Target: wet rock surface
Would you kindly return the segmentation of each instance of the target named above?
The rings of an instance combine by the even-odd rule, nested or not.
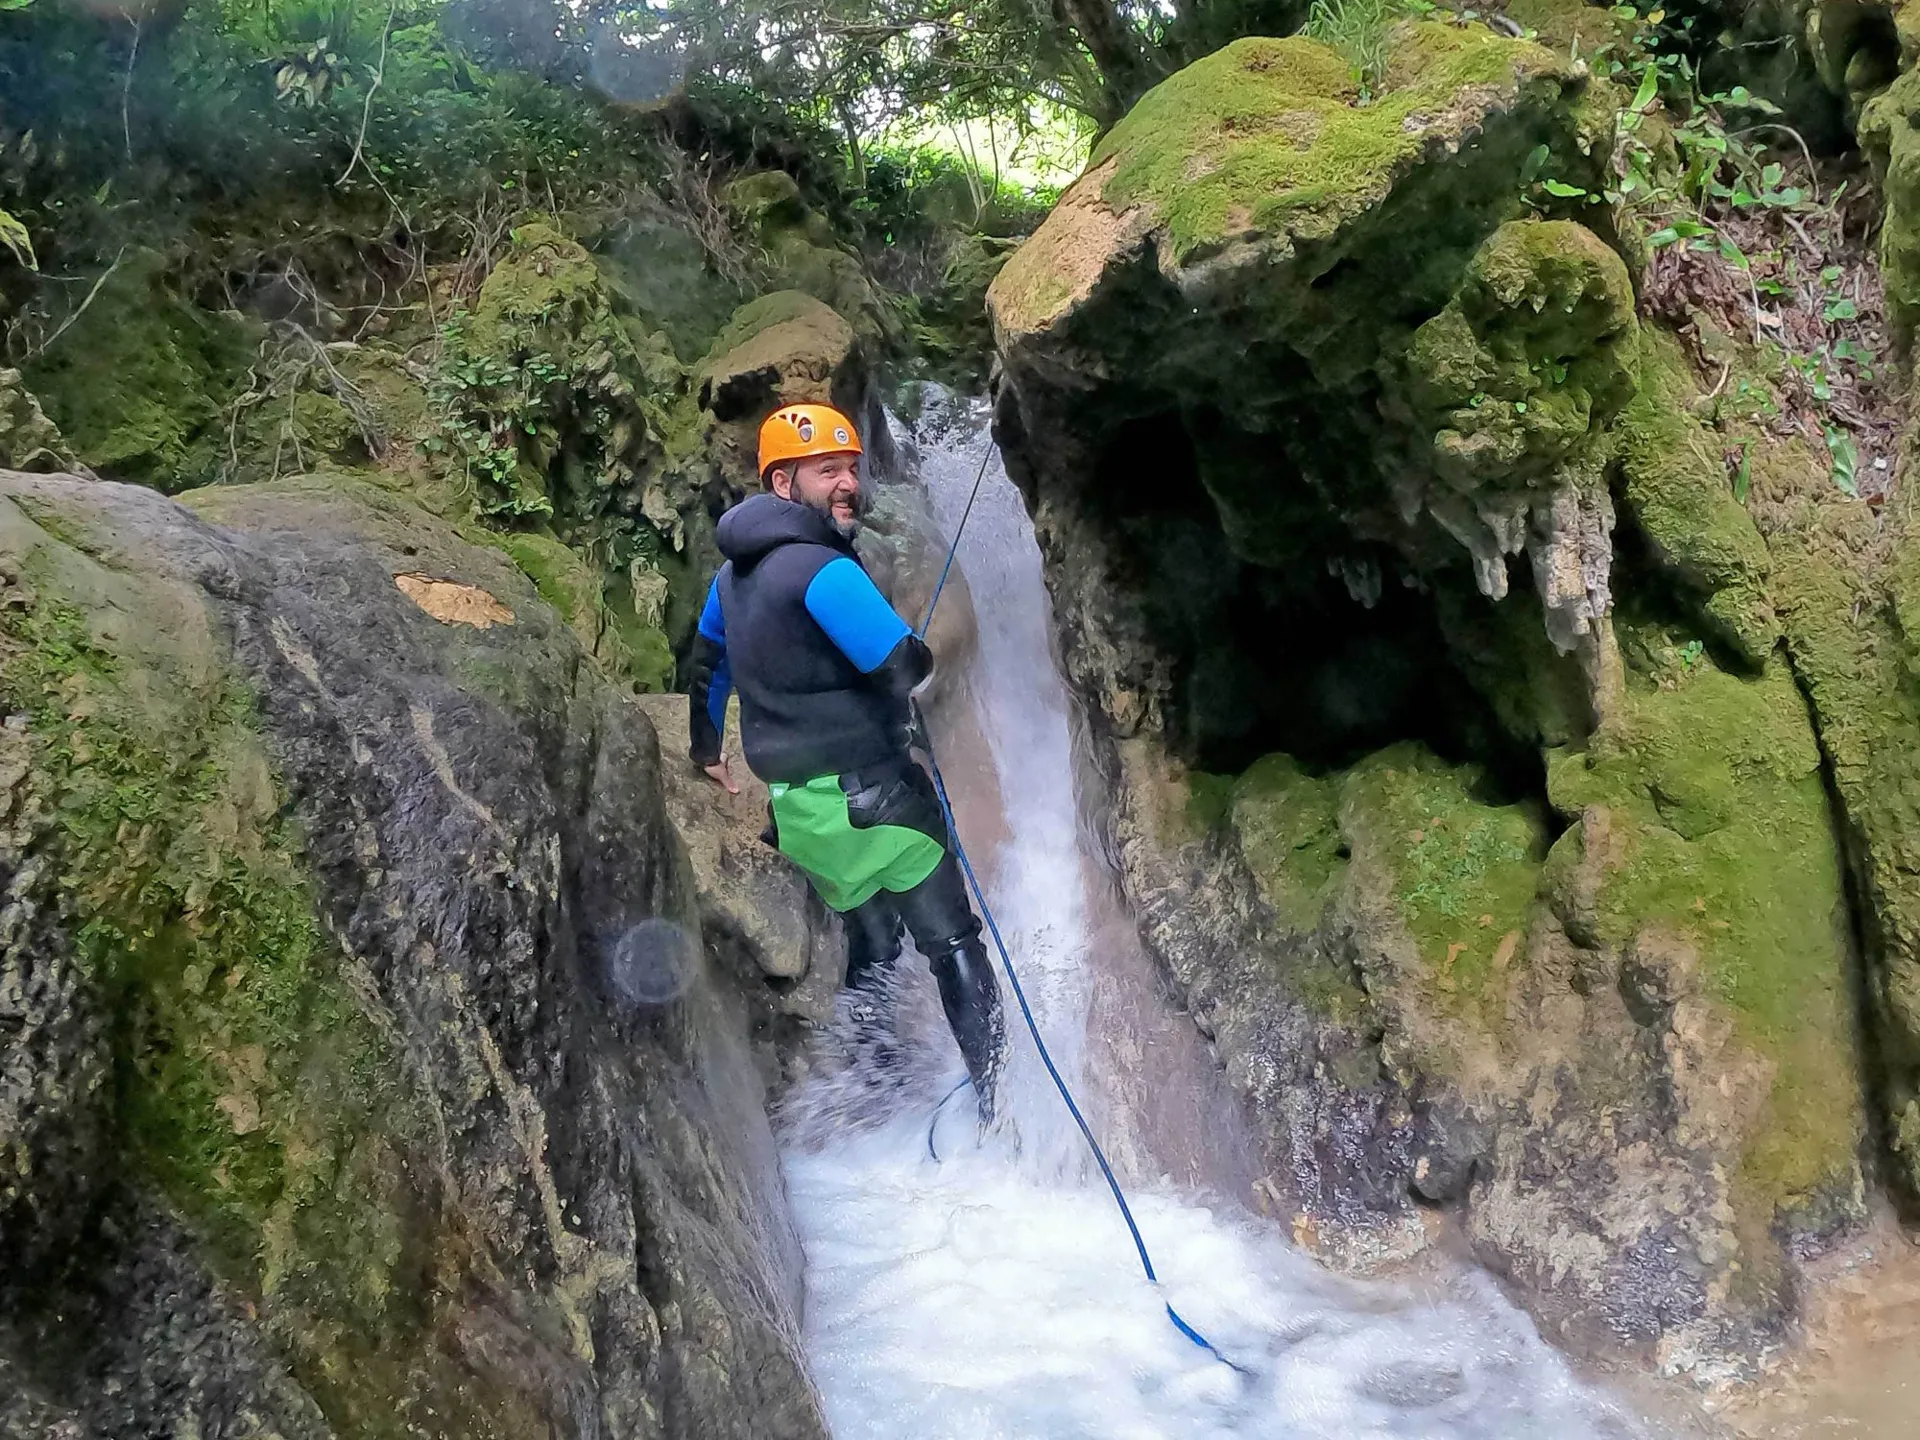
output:
[[[738,974],[700,942],[702,912],[684,851],[667,823],[656,734],[507,560],[373,488],[297,482],[195,494],[190,509],[144,489],[7,473],[0,481],[0,646],[8,717],[0,734],[0,1034],[1,1421],[9,1434],[824,1434],[797,1341],[798,1270],[747,1030],[767,981]],[[471,605],[430,605],[395,582],[406,574],[463,589]],[[606,983],[616,950],[660,982],[645,994]]]
[[[1244,41],[1200,62],[1143,100],[989,292],[1002,359],[996,425],[1041,537],[1068,676],[1091,714],[1123,883],[1147,940],[1258,1117],[1267,1173],[1256,1189],[1305,1245],[1351,1265],[1405,1259],[1454,1226],[1563,1344],[1712,1382],[1739,1375],[1791,1340],[1809,1259],[1862,1229],[1868,1216],[1854,937],[1821,750],[1795,651],[1776,653],[1784,610],[1766,528],[1735,503],[1662,334],[1635,316],[1632,274],[1601,229],[1519,216],[1529,155],[1567,171],[1607,163],[1592,83],[1530,45],[1396,29],[1384,93],[1365,103],[1311,41]]]

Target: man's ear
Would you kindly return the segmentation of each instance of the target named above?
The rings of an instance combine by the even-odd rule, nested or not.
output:
[[[791,500],[791,494],[793,471],[789,466],[776,466],[770,469],[767,479],[769,490],[779,498]]]

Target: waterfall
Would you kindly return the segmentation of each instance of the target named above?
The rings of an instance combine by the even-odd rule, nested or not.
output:
[[[1156,1133],[1150,1109],[1187,1114],[1206,1083],[1182,1067],[1116,1084],[1100,1063],[1097,944],[1125,929],[1079,824],[1069,698],[1051,649],[1040,554],[1019,495],[992,456],[957,556],[978,624],[978,650],[948,697],[938,739],[964,835],[1053,1055],[1102,1133],[1120,1137],[1135,1213],[1166,1287],[1164,1298],[1145,1282],[1121,1218],[1095,1175],[1008,997],[1013,1049],[998,1127],[979,1138],[965,1094],[948,1103],[928,1151],[933,1107],[963,1073],[918,957],[903,955],[901,1025],[908,1051],[877,1076],[860,1063],[824,1064],[787,1106],[783,1164],[807,1259],[806,1345],[838,1440],[1150,1440],[1210,1437],[1467,1437],[1571,1440],[1648,1435],[1646,1425],[1582,1381],[1484,1277],[1469,1273],[1401,1285],[1342,1281],[1290,1247],[1274,1226],[1189,1181],[1207,1167],[1177,1162],[1138,1138]],[[951,535],[988,445],[983,407],[959,403],[915,427],[913,446],[935,520]],[[1165,1297],[1250,1374],[1239,1375],[1184,1339],[1167,1321]]]

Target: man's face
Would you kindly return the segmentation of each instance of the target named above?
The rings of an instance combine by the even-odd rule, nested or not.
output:
[[[771,487],[776,495],[808,506],[827,517],[838,531],[850,538],[857,529],[860,486],[856,453],[840,452],[821,456],[808,457],[788,465],[777,466],[771,473]]]

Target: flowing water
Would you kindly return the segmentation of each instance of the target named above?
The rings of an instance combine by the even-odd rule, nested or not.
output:
[[[1240,1166],[1238,1129],[1195,1065],[1191,1023],[1155,1008],[1121,939],[1128,931],[1080,823],[1069,699],[1052,654],[1040,555],[1019,496],[993,457],[957,557],[978,623],[979,643],[938,729],[964,835],[1053,1057],[1116,1152],[1165,1293],[1147,1284],[1124,1226],[1007,995],[1014,1045],[998,1127],[979,1138],[965,1092],[933,1112],[962,1071],[919,962],[903,958],[901,1025],[908,1051],[879,1073],[850,1045],[795,1095],[785,1116],[785,1173],[807,1257],[806,1344],[837,1440],[1036,1440],[1231,1437],[1526,1437],[1531,1440],[1650,1435],[1652,1430],[1579,1380],[1484,1279],[1467,1273],[1414,1287],[1342,1282],[1287,1245],[1277,1229],[1218,1196]],[[987,445],[982,414],[922,426],[919,471],[940,529],[952,533]],[[1168,1299],[1241,1368],[1238,1373],[1180,1335],[1162,1307]]]

